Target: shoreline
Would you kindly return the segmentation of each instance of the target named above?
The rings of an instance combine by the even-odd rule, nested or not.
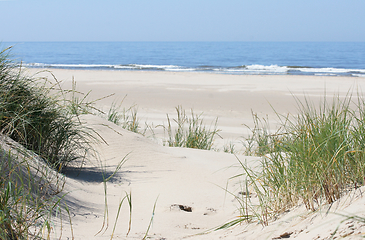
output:
[[[48,72],[52,72],[58,81],[69,83],[73,80],[86,86],[94,86],[111,85],[115,85],[110,89],[120,90],[120,86],[133,86],[156,87],[167,90],[196,91],[211,90],[218,92],[240,91],[255,92],[275,91],[280,92],[304,94],[310,94],[314,92],[323,95],[322,93],[342,93],[347,92],[352,88],[360,87],[365,87],[365,78],[358,77],[330,76],[287,75],[237,75],[195,72],[174,72],[152,71],[124,71],[102,70],[84,70],[62,69],[24,68],[25,72],[36,77],[52,77]]]
[[[109,67],[92,67],[92,65],[85,64],[85,67],[77,67],[77,63],[74,67],[69,67],[43,66],[38,66],[30,64],[20,65],[24,69],[56,70],[75,71],[105,71],[128,72],[142,72],[177,73],[195,73],[210,74],[227,75],[240,76],[244,75],[249,76],[261,76],[259,75],[268,76],[297,76],[320,77],[347,77],[360,78],[365,77],[361,72],[365,73],[365,69],[350,69],[334,68],[328,67],[323,69],[331,69],[348,70],[359,71],[359,74],[355,73],[355,75],[350,74],[344,75],[337,75],[334,73],[324,73],[320,72],[316,73],[305,73],[305,72],[297,74],[292,72],[253,72],[255,71],[245,73],[245,72],[226,71],[212,70],[186,70],[182,69],[170,70],[161,69],[157,68],[158,65],[145,65],[148,66],[157,66],[156,69],[147,67],[145,68],[128,69]],[[315,67],[289,66],[281,66],[291,69],[297,68],[308,69],[318,69]],[[239,68],[237,67],[228,67],[231,68]],[[274,66],[281,67],[276,65]],[[84,64],[80,64],[81,66]]]
[[[62,64],[55,64],[55,67],[51,64],[43,66],[35,64],[26,64],[22,67],[30,69],[50,69],[84,71],[111,71],[144,72],[189,73],[201,73],[227,75],[245,75],[252,76],[257,75],[280,76],[307,76],[322,77],[320,76],[329,77],[356,77],[365,78],[365,69],[346,69],[330,67],[324,68],[293,66],[287,66],[269,65],[271,66],[257,65],[263,69],[261,70],[233,70],[248,67],[246,66],[229,67],[214,69],[212,66],[211,69],[202,69],[196,68],[182,67],[170,65],[163,66],[155,65],[145,65],[132,64],[123,66],[115,65],[100,65],[96,64],[96,66],[85,64],[80,64],[80,67],[76,63],[73,68],[71,64],[63,64],[68,67],[61,67]],[[265,70],[265,68],[277,68],[282,70]],[[168,67],[176,67],[176,69],[168,69]],[[253,68],[256,65],[252,65]]]

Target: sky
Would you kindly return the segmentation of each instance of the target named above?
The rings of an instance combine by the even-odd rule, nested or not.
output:
[[[0,21],[2,26],[0,32],[0,42],[49,41],[360,41],[365,42],[365,0],[197,0],[32,0],[0,0]]]

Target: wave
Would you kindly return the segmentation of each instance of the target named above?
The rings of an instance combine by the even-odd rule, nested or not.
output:
[[[361,77],[365,76],[365,69],[355,69],[333,68],[328,67],[324,68],[307,67],[301,66],[289,66],[267,65],[269,66],[261,65],[251,65],[247,66],[241,66],[240,68],[234,67],[236,68],[231,68],[223,69],[223,71],[240,73],[253,74],[281,74],[304,75],[318,75],[339,76],[352,76]]]
[[[164,65],[142,64],[128,64],[124,65],[102,64],[57,64],[35,63],[26,63],[22,65],[26,67],[47,68],[56,68],[79,69],[93,69],[126,70],[158,71],[172,71],[179,72],[183,71],[188,72],[211,72],[216,73],[237,74],[278,75],[282,75],[286,74],[290,75],[307,75],[330,76],[344,76],[365,77],[365,69],[355,69],[335,68],[327,67],[321,68],[302,66],[290,66],[268,65],[261,65],[257,64],[249,65],[245,65],[230,67],[215,66],[203,65],[195,67],[188,67],[173,65]]]

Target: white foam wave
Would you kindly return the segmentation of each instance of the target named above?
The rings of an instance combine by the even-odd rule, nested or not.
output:
[[[170,69],[179,68],[179,66],[171,65],[155,65],[145,64],[147,65],[141,64],[130,64],[128,65],[116,65],[115,68],[123,68],[140,69],[159,69],[163,70]]]
[[[257,71],[261,71],[278,72],[287,72],[289,68],[285,66],[271,65],[267,66],[261,65],[250,65],[246,67],[248,69],[246,70]]]
[[[55,64],[35,63],[32,63],[28,64],[24,64],[24,66],[37,67],[45,67],[66,68],[104,68],[125,69],[135,69],[139,70],[148,69],[162,70],[175,69],[179,69],[179,66],[171,65],[152,65],[134,64],[122,65],[102,64]]]
[[[262,65],[251,65],[247,66],[243,66],[239,68],[232,68],[224,70],[230,72],[237,72],[263,74],[263,73],[270,74],[284,74],[288,73],[295,74],[295,72],[300,73],[314,75],[322,75],[333,76],[340,75],[363,76],[365,73],[365,69],[354,69],[332,68],[323,68],[301,67],[292,67],[288,66],[268,65],[269,66]]]
[[[179,68],[174,68],[164,69],[167,71],[177,71],[181,72],[179,71],[183,72],[186,71],[188,72],[193,71],[197,71],[197,69],[195,68],[181,68],[177,67]]]
[[[114,66],[115,65],[99,64],[53,64],[35,63],[32,63],[28,64],[23,64],[24,66],[37,67],[47,67],[64,68],[113,68]]]
[[[318,76],[335,76],[338,74],[330,73],[316,73],[313,75]]]
[[[352,74],[353,76],[358,77],[365,77],[365,74]]]
[[[260,74],[265,73],[270,74],[281,74],[286,73],[291,69],[285,66],[271,65],[266,66],[264,65],[250,65],[248,66],[244,66],[235,68],[217,69],[218,71],[233,72],[239,73],[240,72],[245,73],[249,73],[254,74],[252,73]]]
[[[230,67],[207,66],[197,67],[186,67],[174,65],[165,65],[143,64],[129,64],[123,65],[101,64],[56,64],[34,63],[24,64],[24,66],[35,67],[40,67],[44,68],[48,67],[53,68],[79,68],[90,69],[95,68],[129,70],[145,70],[168,71],[180,71],[191,72],[198,71],[223,73],[242,74],[303,74],[307,75],[330,76],[344,75],[348,76],[365,77],[365,69],[354,69],[332,68],[324,68],[304,67],[290,66],[268,65],[261,65],[255,64],[246,66]]]
[[[351,69],[333,68],[292,68],[298,70],[302,72],[312,72],[335,73],[365,73],[365,69]]]

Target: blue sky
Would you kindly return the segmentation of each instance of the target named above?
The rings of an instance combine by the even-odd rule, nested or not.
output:
[[[0,19],[1,23],[0,41],[4,42],[11,41],[365,41],[365,0],[218,0],[89,0],[0,0]]]

